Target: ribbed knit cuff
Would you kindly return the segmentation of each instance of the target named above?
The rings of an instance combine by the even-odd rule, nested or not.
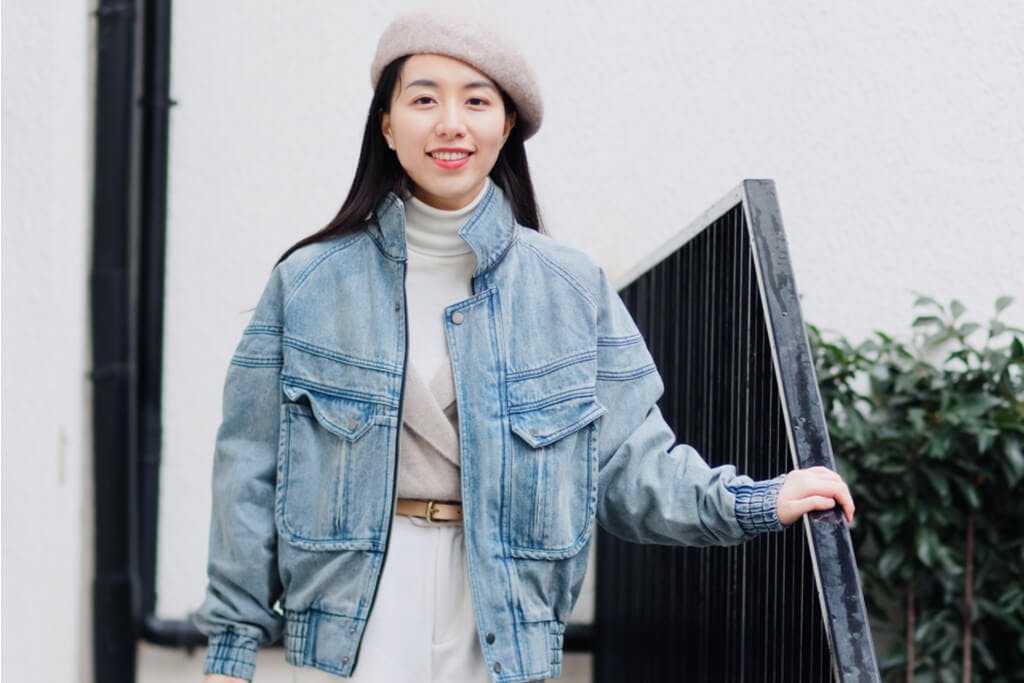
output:
[[[204,674],[218,674],[240,678],[251,681],[254,675],[257,647],[258,643],[255,639],[232,630],[210,635],[207,656],[204,669]]]
[[[753,536],[761,533],[782,530],[783,526],[779,520],[776,507],[778,494],[787,475],[783,474],[773,479],[755,482],[751,485],[731,488],[736,497],[735,511],[738,524],[746,535]]]

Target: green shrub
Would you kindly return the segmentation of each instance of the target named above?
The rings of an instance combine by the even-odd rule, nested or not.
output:
[[[858,513],[852,532],[876,641],[893,645],[880,662],[886,681],[1024,681],[1024,353],[1020,329],[1007,326],[998,316],[1013,301],[1005,296],[996,301],[996,315],[985,325],[964,320],[965,307],[955,300],[946,307],[923,295],[914,304],[924,312],[912,322],[908,341],[880,332],[856,345],[842,337],[809,327],[809,334],[838,468],[851,485]]]

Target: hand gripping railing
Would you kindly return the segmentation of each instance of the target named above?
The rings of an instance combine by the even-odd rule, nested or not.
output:
[[[796,467],[834,464],[772,180],[747,180],[620,281],[620,292],[643,333],[666,383],[661,409],[681,440],[694,446],[711,464],[734,463],[739,471],[761,480]],[[632,545],[601,531],[597,544],[596,613],[593,635],[595,681],[779,682],[880,681],[849,532],[840,511],[813,513],[788,529],[730,548],[687,548]]]

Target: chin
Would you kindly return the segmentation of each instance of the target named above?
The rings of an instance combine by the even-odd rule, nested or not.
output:
[[[459,207],[464,206],[474,199],[479,188],[476,187],[478,183],[474,183],[463,187],[456,188],[449,186],[441,188],[426,188],[427,192],[440,203],[443,203],[453,209]]]

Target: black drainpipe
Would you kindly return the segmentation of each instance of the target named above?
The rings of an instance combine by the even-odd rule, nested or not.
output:
[[[92,348],[94,484],[96,539],[93,596],[94,680],[106,683],[132,683],[135,675],[135,632],[132,607],[136,584],[132,570],[135,529],[131,509],[135,432],[134,313],[135,305],[132,249],[133,217],[133,107],[135,56],[135,6],[130,2],[100,0],[97,12],[97,72],[96,77],[92,272],[90,278],[91,337]]]
[[[96,547],[93,592],[94,680],[104,683],[135,683],[136,641],[141,637],[156,643],[187,645],[202,643],[189,623],[156,620],[155,577],[159,470],[167,161],[169,96],[171,0],[99,0],[97,11],[97,50],[92,271],[90,275],[90,304],[92,349],[94,482]],[[144,58],[139,75],[136,68],[136,42]]]
[[[191,645],[206,641],[189,622],[160,620],[156,616],[156,579],[159,491],[162,429],[162,372],[169,116],[170,107],[175,104],[170,95],[171,0],[146,0],[143,21],[143,89],[139,104],[142,110],[141,211],[140,265],[139,368],[138,416],[139,420],[137,503],[140,597],[134,612],[139,637],[154,643],[166,645]]]

